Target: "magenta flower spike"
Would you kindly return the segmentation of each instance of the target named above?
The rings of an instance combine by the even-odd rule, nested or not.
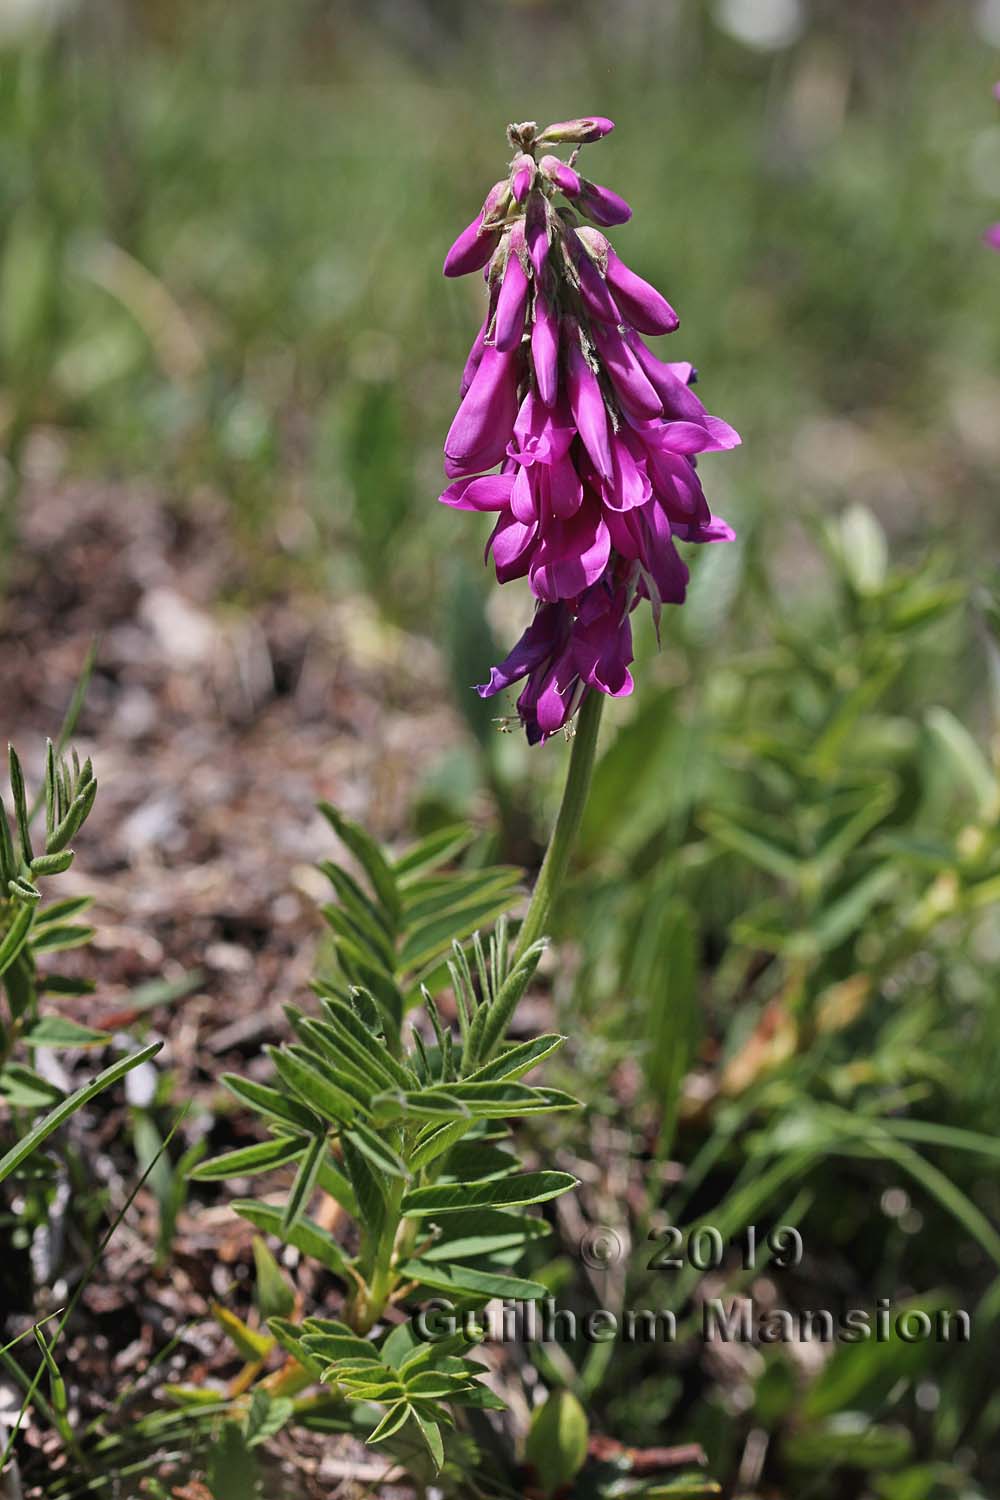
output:
[[[448,251],[446,275],[486,268],[489,305],[462,375],[461,403],[445,443],[445,470],[452,482],[439,497],[448,508],[493,515],[494,525],[485,549],[501,584],[525,578],[536,602],[534,618],[515,648],[477,692],[489,698],[522,682],[515,710],[532,744],[568,727],[587,693],[624,696],[632,691],[632,613],[647,600],[658,630],[663,605],[683,603],[689,572],[676,544],[730,541],[733,531],[710,510],[695,464],[697,455],[735,447],[740,437],[729,424],[709,414],[693,390],[694,366],[657,359],[641,336],[672,333],[678,316],[658,291],[624,263],[600,230],[585,226],[580,214],[605,227],[626,222],[631,212],[621,197],[582,176],[576,164],[580,146],[609,134],[613,122],[597,116],[538,128],[530,123],[508,127],[514,154],[507,177],[493,187],[481,214]],[[569,162],[542,149],[562,144],[574,147]]]

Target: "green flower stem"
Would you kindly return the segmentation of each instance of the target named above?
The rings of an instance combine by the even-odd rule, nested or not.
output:
[[[562,884],[588,795],[605,695],[593,689],[587,692],[577,716],[569,767],[561,804],[549,843],[518,938],[514,956],[515,962],[546,930],[552,906]]]

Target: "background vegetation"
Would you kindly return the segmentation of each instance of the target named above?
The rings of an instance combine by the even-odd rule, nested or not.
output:
[[[690,603],[667,619],[663,650],[641,637],[635,699],[612,707],[575,878],[557,913],[563,953],[539,1000],[572,1040],[545,1078],[584,1097],[585,1113],[525,1132],[542,1156],[584,1176],[576,1217],[558,1219],[563,1248],[530,1268],[571,1303],[649,1301],[645,1236],[660,1223],[799,1224],[805,1262],[755,1287],[782,1306],[869,1306],[876,1297],[972,1309],[976,1336],[968,1350],[931,1346],[708,1352],[694,1337],[669,1350],[565,1350],[539,1368],[586,1399],[594,1430],[638,1447],[698,1441],[731,1495],[986,1500],[1000,1481],[1000,1407],[988,1379],[1000,1307],[995,1066],[1000,1035],[995,501],[1000,450],[1000,263],[979,240],[1000,201],[1000,127],[989,92],[1000,65],[998,5],[792,0],[460,4],[447,1],[21,4],[0,13],[0,424],[3,444],[0,736],[55,735],[81,639],[100,631],[103,570],[89,571],[86,527],[134,527],[152,504],[190,544],[187,577],[224,555],[197,600],[212,619],[257,621],[290,601],[333,610],[321,629],[370,683],[282,719],[277,775],[310,714],[332,747],[305,798],[341,800],[339,743],[389,770],[350,789],[392,841],[471,816],[482,832],[468,859],[534,862],[566,758],[561,743],[530,752],[468,692],[528,608],[516,585],[499,597],[480,567],[477,521],[436,507],[441,452],[481,288],[440,278],[443,252],[501,170],[506,120],[608,113],[618,129],[588,160],[636,211],[614,241],[681,311],[673,357],[696,362],[706,403],[742,431],[743,449],[704,461],[705,488],[740,540],[696,560]],[[208,1134],[220,1146],[233,1126],[173,1032],[174,1101],[204,1088],[205,1111],[180,1125],[161,1164],[149,1257],[165,1267],[184,1194],[164,1168]],[[120,749],[108,706],[132,658],[119,629],[83,731],[99,777]],[[118,1169],[134,1180],[170,1131],[169,1082],[132,1109]],[[588,1276],[577,1245],[591,1226],[612,1229],[623,1254]],[[277,889],[302,851],[252,825]],[[130,1014],[137,1041],[179,1025],[147,996]],[[59,1465],[39,1442],[25,1465],[29,1481],[52,1486]],[[131,1409],[98,1472],[135,1457]],[[32,1306],[48,1311],[52,1281],[80,1270],[54,1253]],[[202,964],[203,933],[192,921],[174,951],[187,969]],[[92,1243],[116,1208],[97,1195],[79,1215]],[[176,683],[142,743],[169,740]],[[63,544],[80,494],[91,496],[84,530]],[[696,1277],[668,1290],[689,1316]],[[29,1300],[23,1286],[10,1299],[13,1338]],[[62,647],[40,687],[37,648]],[[137,595],[162,581],[138,567]],[[290,690],[275,652],[274,693]]]

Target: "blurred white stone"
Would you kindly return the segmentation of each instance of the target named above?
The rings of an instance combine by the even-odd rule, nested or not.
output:
[[[980,0],[974,12],[974,23],[981,37],[989,44],[1000,48],[1000,0]]]
[[[715,0],[714,14],[717,25],[735,39],[756,50],[765,51],[779,50],[792,44],[799,36],[804,28],[805,18],[801,0]]]
[[[149,591],[142,600],[140,611],[145,622],[151,628],[167,658],[178,664],[193,666],[211,661],[219,640],[219,632],[212,619],[175,591],[166,587],[158,587]]]
[[[51,27],[74,7],[75,0],[0,0],[0,44],[18,41],[30,34]]]

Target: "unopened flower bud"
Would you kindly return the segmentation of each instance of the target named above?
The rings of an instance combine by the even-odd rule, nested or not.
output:
[[[540,280],[543,274],[550,241],[547,203],[542,193],[535,191],[530,194],[527,203],[525,217],[525,238],[529,257],[533,267],[535,276]]]
[[[609,246],[607,263],[606,278],[625,321],[641,332],[653,335],[666,334],[674,331],[679,325],[679,319],[675,311],[656,289],[630,269]]]
[[[604,117],[584,117],[576,119],[550,124],[537,136],[538,144],[563,143],[581,144],[598,141],[614,130],[614,122]]]
[[[582,191],[582,181],[578,173],[560,158],[550,155],[542,156],[539,166],[544,175],[569,198],[576,199]]]
[[[508,235],[508,253],[497,303],[494,342],[497,350],[506,351],[514,349],[520,344],[524,329],[524,324],[530,282],[525,268],[526,256],[524,229],[519,225]]]
[[[579,237],[570,229],[566,235],[566,246],[579,282],[581,297],[592,316],[604,322],[615,325],[622,321],[621,316],[604,279]]]
[[[554,311],[540,289],[536,294],[531,335],[531,353],[538,391],[541,400],[548,408],[554,405],[558,392],[558,321]]]
[[[523,154],[516,158],[512,166],[511,177],[511,191],[516,202],[523,203],[527,197],[533,184],[536,170],[535,162],[531,156]]]
[[[601,477],[609,481],[613,475],[608,432],[607,413],[599,383],[581,349],[579,331],[569,319],[565,325],[567,352],[567,389],[571,411],[585,449]]]
[[[502,221],[510,209],[511,201],[511,193],[509,179],[502,179],[493,185],[483,204],[483,219],[486,229],[492,228],[497,222]]]
[[[483,213],[481,212],[454,241],[445,258],[443,270],[446,277],[458,277],[482,268],[490,259],[499,241],[499,231],[490,232],[483,229]]]
[[[580,177],[581,190],[577,200],[577,205],[583,213],[601,225],[612,226],[627,222],[632,216],[632,209],[625,200],[611,190]]]
[[[446,471],[450,477],[461,477],[491,468],[503,459],[517,413],[517,388],[519,373],[516,354],[486,347],[479,364],[450,429],[445,444]]]

